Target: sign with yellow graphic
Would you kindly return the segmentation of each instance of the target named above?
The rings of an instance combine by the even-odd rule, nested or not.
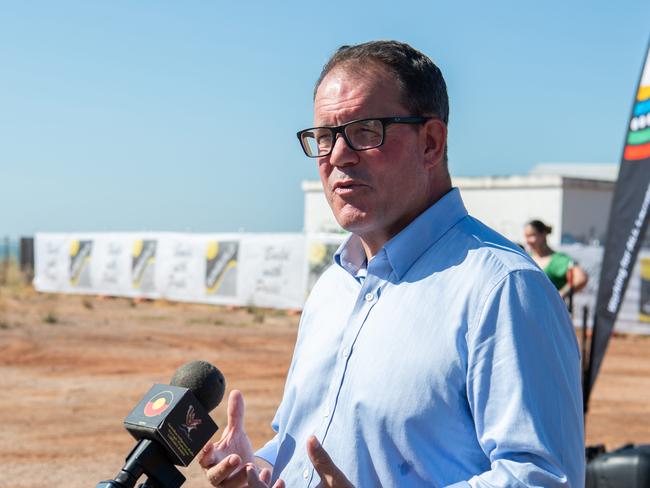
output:
[[[205,289],[207,294],[216,295],[235,296],[237,293],[237,261],[239,246],[238,241],[209,241],[207,245],[206,253]]]
[[[133,288],[139,289],[143,291],[151,291],[155,289],[155,266],[156,258],[157,240],[145,239],[139,239],[134,241],[132,255],[132,266],[131,271]]]
[[[332,263],[333,256],[340,244],[339,242],[330,243],[322,241],[316,241],[309,244],[308,253],[308,263],[309,267],[308,276],[308,282],[307,291],[311,290],[320,276]]]
[[[92,254],[93,240],[79,240],[75,239],[70,242],[70,254],[69,277],[70,284],[76,287],[91,287],[90,269],[90,265]]]

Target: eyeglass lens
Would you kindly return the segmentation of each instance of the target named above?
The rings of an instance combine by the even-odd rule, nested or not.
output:
[[[351,123],[343,128],[345,135],[352,149],[357,150],[362,150],[377,147],[382,144],[383,136],[383,126],[381,120],[364,120]],[[330,128],[315,128],[302,134],[302,143],[307,153],[311,156],[325,155],[332,151],[334,140],[334,130]]]

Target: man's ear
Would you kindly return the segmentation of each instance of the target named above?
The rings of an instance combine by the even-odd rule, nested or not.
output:
[[[424,125],[422,132],[424,139],[424,155],[427,166],[436,166],[444,160],[445,150],[447,142],[447,126],[442,120],[435,118],[427,121]]]

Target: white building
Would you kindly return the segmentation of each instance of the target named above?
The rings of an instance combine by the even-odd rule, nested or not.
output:
[[[304,193],[304,202],[303,229],[306,234],[324,233],[339,233],[344,232],[335,220],[324,195],[320,181],[302,181],[302,189]]]
[[[459,187],[468,211],[477,218],[515,242],[523,242],[523,227],[529,220],[538,219],[554,227],[548,241],[551,246],[575,242],[595,244],[604,242],[611,202],[619,165],[607,164],[542,164],[535,167],[529,175],[492,177],[452,177],[453,185]],[[334,219],[323,194],[319,181],[305,181],[302,185],[304,193],[304,229],[305,233],[343,232]]]

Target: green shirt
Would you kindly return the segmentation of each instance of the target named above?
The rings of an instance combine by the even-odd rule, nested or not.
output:
[[[566,276],[572,259],[566,254],[559,252],[554,252],[549,262],[543,271],[552,282],[555,287],[559,290],[567,284],[567,278]]]

